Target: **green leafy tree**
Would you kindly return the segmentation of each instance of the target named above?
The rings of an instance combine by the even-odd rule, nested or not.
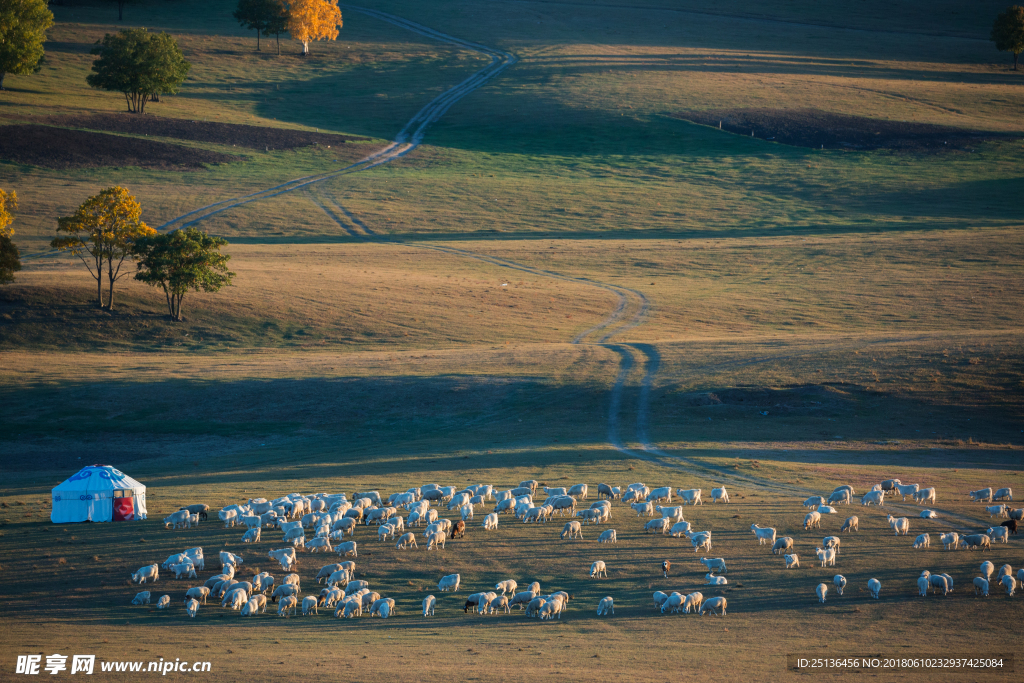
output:
[[[1017,70],[1018,59],[1021,52],[1024,52],[1024,7],[1014,5],[1010,7],[996,18],[991,34],[991,39],[999,51],[1010,51],[1014,57],[1014,64],[1013,69]]]
[[[146,102],[162,93],[171,94],[176,93],[191,67],[172,37],[164,32],[152,34],[143,28],[122,30],[115,34],[107,34],[91,52],[99,56],[92,65],[92,73],[86,79],[90,86],[110,91],[118,91],[124,94],[130,112],[144,113]]]
[[[287,31],[288,27],[288,10],[284,3],[279,0],[269,0],[273,10],[268,21],[264,34],[266,36],[274,35],[276,38],[277,54],[281,55],[280,44],[280,34]]]
[[[269,36],[271,33],[270,29],[273,19],[282,9],[280,4],[274,0],[239,0],[237,7],[232,16],[243,26],[256,31],[257,39],[257,50],[260,51],[260,34]]]
[[[189,291],[217,292],[222,286],[230,285],[235,274],[227,270],[227,262],[231,256],[220,253],[219,248],[227,244],[226,240],[211,236],[194,227],[165,234],[155,234],[139,240],[134,246],[133,253],[137,259],[137,271],[135,279],[153,286],[161,286],[165,294],[171,320],[180,321],[182,300]]]
[[[73,216],[58,218],[58,237],[51,241],[52,247],[61,251],[69,251],[81,259],[97,282],[98,304],[103,309],[103,279],[105,268],[109,285],[108,310],[113,310],[115,282],[129,273],[121,271],[123,263],[130,257],[135,242],[156,232],[141,220],[141,206],[125,187],[116,186],[104,190],[81,205]]]
[[[3,90],[3,82],[6,74],[29,74],[38,71],[44,52],[43,44],[46,38],[45,33],[53,24],[53,15],[49,10],[45,0],[0,0],[0,90]]]

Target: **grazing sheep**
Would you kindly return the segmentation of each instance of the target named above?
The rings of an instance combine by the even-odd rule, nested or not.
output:
[[[260,541],[261,535],[261,529],[258,527],[252,528],[246,531],[242,538],[242,543],[256,543]]]
[[[196,578],[195,566],[189,561],[188,561],[177,564],[173,564],[168,568],[175,573],[175,579],[180,579],[184,575],[188,578]]]
[[[711,551],[711,541],[710,532],[701,532],[699,533],[688,534],[689,537],[694,548],[694,553],[704,550]]]
[[[266,613],[266,597],[262,595],[258,595],[250,598],[242,608],[241,611],[241,616],[254,616],[259,613]],[[316,597],[312,598],[306,598],[307,601],[312,600],[315,608],[316,602]],[[305,609],[305,601],[304,603],[304,611]]]
[[[509,597],[503,595],[492,598],[488,604],[488,608],[491,613],[502,611],[507,614],[510,613]]]
[[[907,535],[909,531],[909,519],[904,517],[902,518],[895,518],[891,514],[886,517],[891,528],[895,531],[895,535]]]
[[[654,510],[665,518],[671,519],[676,522],[684,521],[683,514],[683,506],[668,507],[658,506]]]
[[[726,616],[727,601],[725,597],[720,596],[711,598],[704,602],[700,608],[700,612],[701,616],[710,611],[717,616]],[[721,610],[720,614],[716,611],[720,609]]]
[[[690,522],[683,521],[673,524],[670,530],[670,535],[674,538],[678,538],[685,534],[690,533],[692,526]]]
[[[727,573],[726,563],[724,558],[708,558],[702,557],[699,561],[707,568],[709,572],[713,572],[717,571],[722,574]]]
[[[677,489],[676,493],[682,500],[683,504],[699,505],[703,505],[701,498],[702,489],[688,489],[690,490]]]
[[[820,528],[820,524],[821,514],[815,510],[807,514],[803,522],[803,526],[804,530],[808,530],[812,528]]]
[[[464,521],[473,520],[473,507],[467,504],[460,508],[460,515],[462,520]]]
[[[930,536],[928,533],[924,533],[917,536],[917,537],[912,547],[915,549],[919,549],[926,548],[930,547]]]
[[[880,490],[891,492],[895,491],[898,485],[902,484],[901,480],[897,479],[891,479],[885,480],[880,484]]]
[[[842,575],[836,574],[833,579],[833,582],[836,587],[838,595],[841,596],[844,594],[844,590],[847,584],[846,578]]]
[[[453,574],[442,577],[438,584],[439,591],[444,592],[457,592],[460,584],[461,578],[459,574]]]
[[[668,594],[661,591],[656,591],[653,595],[653,599],[655,607],[660,609],[665,602],[668,598]]]
[[[427,537],[427,551],[439,548],[444,549],[447,537],[444,533],[436,532]]]
[[[318,605],[319,601],[317,597],[311,596],[306,596],[302,602],[302,613],[305,617],[311,614],[318,614]]]
[[[825,603],[828,590],[828,585],[824,583],[821,583],[817,586],[815,591],[820,603]]]
[[[615,529],[608,529],[602,533],[598,538],[598,543],[617,543],[617,538]]]
[[[873,578],[868,581],[868,589],[872,597],[876,599],[879,599],[881,584],[879,580],[875,578]]]
[[[671,613],[677,613],[682,610],[685,599],[683,595],[677,592],[672,592],[667,599],[661,606],[661,613],[665,613],[667,609]]]
[[[992,502],[993,490],[992,488],[985,488],[974,491],[970,491],[969,495],[974,502]]]
[[[207,598],[210,592],[210,589],[206,587],[193,587],[188,590],[186,594],[186,603],[188,599],[196,599],[202,602],[202,604],[206,604]]]
[[[884,506],[884,500],[885,490],[878,490],[876,491],[870,491],[863,496],[861,500],[862,506],[868,506],[872,504],[880,506]]]
[[[430,616],[434,616],[435,612],[436,600],[435,596],[431,595],[427,595],[424,599],[422,604],[424,617]]]
[[[919,596],[923,597],[927,597],[927,592],[930,585],[929,578],[928,576],[922,576],[918,578],[917,582],[919,590]]]
[[[1011,565],[1005,563],[1000,569],[997,578],[1000,578],[1005,575],[1012,575],[1013,571]]]
[[[785,551],[792,550],[794,546],[794,539],[791,537],[783,537],[776,540],[775,541],[772,547],[772,553],[776,555],[785,553]]]
[[[305,548],[312,553],[319,551],[324,552],[331,552],[332,550],[329,538],[323,537],[316,537],[305,543]]]
[[[944,575],[929,575],[928,579],[930,586],[934,589],[941,589],[945,597],[951,590],[951,586],[946,576]]]
[[[449,536],[453,539],[460,538],[464,538],[465,536],[466,525],[464,521],[460,520],[451,527]],[[442,545],[443,548],[443,542]]]
[[[799,568],[799,558],[797,554],[784,554],[785,565],[786,569],[792,569]]]
[[[980,577],[976,577],[973,579],[974,591],[975,595],[981,594],[984,598],[989,596],[989,582],[986,578]]]
[[[292,595],[283,598],[278,606],[278,616],[287,616],[289,610],[294,617],[298,608],[298,601],[297,597]]]
[[[825,498],[821,496],[812,496],[807,499],[803,502],[803,506],[810,509],[816,509],[820,505],[824,504],[827,502]]]
[[[300,592],[299,586],[292,584],[284,584],[274,589],[271,595],[271,601],[276,603],[279,598],[285,598],[291,596],[297,596]]]
[[[597,610],[597,616],[603,616],[614,615],[614,602],[612,597],[609,596],[602,599],[599,603]]]
[[[418,548],[414,533],[409,532],[400,537],[396,545],[396,549],[406,549],[410,547]]]
[[[827,501],[827,505],[838,504],[845,504],[849,505],[851,503],[852,497],[851,491],[847,489],[841,489],[833,492],[829,497]]]
[[[1012,501],[1013,499],[1013,493],[1011,488],[1007,487],[997,489],[992,496],[992,501],[1000,500],[1004,500],[1004,499]]]
[[[588,497],[588,485],[584,483],[573,485],[568,490],[566,494],[580,500],[586,500]]]
[[[841,529],[840,532],[855,531],[859,531],[859,518],[856,516],[849,516],[846,520]]]
[[[652,532],[656,533],[660,531],[664,535],[670,527],[672,519],[668,518],[663,518],[659,519],[654,519],[647,522],[644,527],[644,532]]]
[[[598,560],[593,562],[590,571],[590,578],[598,578],[603,577],[607,578],[607,573],[605,561]]]
[[[618,497],[618,493],[615,489],[617,488],[604,483],[598,483],[598,494],[599,498],[607,498],[610,500],[614,500]]]
[[[992,574],[995,570],[994,564],[989,561],[985,561],[980,565],[980,570],[986,579],[990,580]]]
[[[358,557],[357,548],[357,543],[354,541],[349,541],[337,545],[335,549],[339,556],[346,557],[350,556],[353,557]]]
[[[1018,583],[1023,584],[1024,584],[1024,569],[1019,569],[1017,575]]]
[[[194,618],[197,614],[200,603],[194,599],[188,599],[185,603],[187,613],[190,618]]]
[[[1000,580],[1006,591],[1009,598],[1014,596],[1017,585],[1016,579],[1012,576],[1008,575],[1004,575]]]
[[[959,534],[956,532],[950,532],[940,535],[940,540],[943,544],[945,549],[951,549],[955,550],[959,545]]]
[[[717,576],[709,573],[705,575],[705,585],[713,585],[718,586],[723,585],[727,585],[728,581],[726,577],[722,576]]]
[[[485,530],[493,530],[497,529],[499,521],[498,515],[495,513],[491,513],[486,515],[483,521],[482,526]]]
[[[517,593],[511,598],[509,605],[514,606],[518,605],[521,609],[525,609],[537,596],[537,592],[530,590]]]
[[[720,500],[727,504],[730,502],[728,493],[725,487],[721,487],[711,489],[712,500],[712,504],[716,503]]]
[[[166,517],[163,521],[165,528],[177,529],[180,524],[184,529],[189,525],[190,513],[186,510],[179,510]]]
[[[237,523],[238,517],[238,513],[234,510],[223,509],[218,512],[218,516],[225,524],[225,528],[233,527]]]
[[[653,488],[647,496],[647,501],[653,503],[662,501],[671,503],[671,487],[666,487]]]
[[[170,595],[162,595],[158,600],[156,605],[157,609],[163,609],[167,608],[170,602]]]
[[[500,592],[500,596],[509,593],[514,595],[518,587],[517,581],[510,579],[495,584],[495,590]]]
[[[775,543],[776,529],[769,527],[761,527],[756,524],[752,524],[750,528],[757,538],[759,542],[759,545],[763,545],[767,542]]]
[[[991,539],[988,535],[982,534],[974,534],[961,537],[959,540],[961,546],[973,551],[976,548],[982,548],[983,550],[987,550],[991,549]]]
[[[640,502],[631,504],[631,508],[636,512],[638,517],[643,516],[653,516],[655,512],[654,504],[650,502]]]
[[[132,605],[146,605],[150,604],[151,592],[149,591],[144,591],[138,593],[131,602]]]
[[[145,584],[148,580],[154,582],[159,579],[159,565],[155,564],[142,567],[136,572],[131,575],[131,579],[133,583]]]
[[[1001,518],[1008,518],[1009,516],[1008,512],[1009,508],[1006,504],[999,504],[1001,505],[988,506],[984,509],[989,513],[990,517],[997,516]]]
[[[570,540],[575,538],[582,539],[582,529],[581,524],[577,521],[570,521],[565,524],[559,538],[565,540],[567,536]]]
[[[225,551],[220,551],[219,557],[222,567],[226,567],[230,565],[237,569],[237,567],[244,563],[241,556]]]

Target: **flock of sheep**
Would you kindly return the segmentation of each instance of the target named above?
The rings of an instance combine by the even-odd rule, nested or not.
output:
[[[222,572],[186,592],[184,603],[191,618],[210,597],[220,598],[222,607],[239,610],[244,617],[267,612],[268,595],[280,616],[296,613],[300,606],[304,615],[319,614],[319,609],[332,609],[335,617],[352,618],[366,613],[386,619],[396,613],[395,600],[372,591],[367,581],[355,579],[355,561],[349,560],[323,566],[315,576],[320,593],[301,597],[300,576],[292,571],[297,565],[297,551],[336,552],[342,557],[358,557],[357,542],[352,539],[357,527],[375,525],[379,541],[394,540],[398,549],[419,548],[412,527],[422,527],[427,549],[444,548],[445,539],[462,537],[477,507],[494,500],[495,506],[481,524],[484,530],[496,530],[500,513],[508,513],[524,523],[544,523],[556,515],[570,515],[561,532],[561,539],[582,538],[583,525],[607,522],[611,517],[613,499],[628,503],[638,516],[653,517],[644,524],[644,531],[688,538],[696,552],[712,550],[711,531],[696,531],[683,517],[684,505],[703,505],[700,489],[674,490],[681,504],[672,506],[672,487],[650,488],[639,482],[622,489],[604,484],[598,485],[599,500],[583,509],[590,489],[586,483],[567,488],[543,488],[547,498],[538,505],[533,502],[539,483],[533,479],[503,492],[490,485],[469,486],[461,490],[431,484],[390,495],[385,502],[377,491],[355,493],[350,501],[345,494],[288,495],[274,500],[254,499],[224,507],[217,514],[226,527],[246,526],[243,543],[260,542],[263,529],[280,531],[286,547],[267,552],[288,573],[279,585],[269,572],[260,572],[247,581],[235,579],[243,558],[223,550],[218,555]],[[538,581],[519,592],[516,580],[498,582],[494,590],[471,594],[462,608],[485,614],[510,611],[513,606],[543,620],[560,618],[572,596],[562,590],[543,596]],[[1024,515],[1024,511],[1002,504],[985,507],[988,513],[1008,520],[982,534],[960,535],[954,530],[939,537],[945,548],[991,549],[992,539],[1006,541]],[[144,566],[132,575],[132,582],[144,584],[158,580],[161,567],[179,578],[194,578],[206,565],[201,546],[169,556],[163,563]],[[654,592],[654,604],[663,612],[726,615],[727,601],[722,595],[705,599],[701,592],[685,594]],[[815,496],[805,500],[804,529],[820,528],[821,516],[836,513],[835,505],[850,504],[856,493],[851,485],[838,486],[829,497]],[[890,479],[876,485],[860,499],[861,505],[883,505],[887,494],[910,496],[919,504],[936,502],[936,491]],[[751,530],[761,545],[770,545],[773,555],[783,554],[787,570],[800,567],[792,537],[777,538],[777,529],[752,524]],[[186,507],[164,519],[165,527],[190,527],[208,518],[209,506],[199,504]],[[930,589],[948,594],[953,588],[952,576],[925,571],[917,581],[923,597]],[[699,558],[706,569],[705,586],[727,586],[725,558]],[[835,566],[841,543],[839,536],[828,536],[815,553],[822,567]],[[1011,597],[1024,577],[1023,568],[1014,579],[1010,565],[1003,565],[996,579]],[[1013,500],[1011,489],[970,491],[973,501]],[[974,581],[975,591],[987,596],[994,565],[986,560]],[[451,574],[438,581],[439,592],[458,592],[461,575]],[[889,524],[897,535],[908,535],[910,519],[888,515]],[[614,615],[614,599],[610,596],[599,601],[597,615]],[[590,567],[590,578],[608,576],[606,563],[598,559]],[[422,601],[423,616],[433,616],[437,601],[431,594]],[[432,503],[460,513],[457,521],[441,518]],[[712,502],[729,502],[728,492],[723,487],[711,489]],[[598,543],[617,543],[615,529],[607,529],[598,536]],[[859,531],[859,518],[850,515],[840,532]],[[881,582],[873,577],[867,583],[871,597],[880,598]],[[151,604],[150,590],[137,593],[132,604]],[[821,582],[814,591],[824,604],[830,585]],[[930,547],[928,533],[917,536],[913,548]],[[832,582],[841,596],[848,580],[837,574]],[[155,604],[159,610],[170,606],[170,595],[162,595]],[[920,518],[937,518],[935,511],[924,509]],[[671,565],[667,559],[661,566],[667,578]]]

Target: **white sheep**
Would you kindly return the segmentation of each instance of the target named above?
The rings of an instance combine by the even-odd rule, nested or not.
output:
[[[460,510],[461,519],[464,521],[468,521],[473,519],[473,507],[467,504],[461,507]]]
[[[869,592],[873,598],[878,599],[880,594],[881,584],[879,580],[875,578],[873,578],[868,581],[868,588]]]
[[[251,596],[242,608],[240,616],[254,616],[260,613],[265,613],[267,604],[266,597],[262,595]],[[312,598],[315,604],[317,598]]]
[[[799,568],[799,558],[797,554],[786,554],[784,556],[786,569],[792,569]]]
[[[656,533],[660,531],[663,535],[667,532],[671,525],[672,520],[669,518],[662,518],[660,519],[653,519],[647,522],[644,527],[644,532],[652,532]]]
[[[930,585],[929,576],[922,576],[918,578],[917,582],[919,590],[919,595],[922,597],[927,597],[928,589]]]
[[[909,519],[904,517],[900,518],[895,518],[891,514],[886,517],[891,528],[895,531],[895,535],[907,535],[910,527]]]
[[[821,567],[831,566],[835,566],[836,551],[831,548],[816,548],[816,553],[817,559],[821,561]]]
[[[282,598],[278,606],[278,616],[287,616],[289,610],[294,617],[298,608],[298,600],[296,596],[293,595]]]
[[[821,496],[812,496],[805,500],[802,505],[807,508],[811,509],[815,509],[819,506],[827,502],[825,498]]]
[[[515,580],[510,579],[499,582],[495,587],[495,591],[500,591],[500,595],[512,594],[514,595],[518,587],[518,583]]]
[[[204,604],[206,604],[210,589],[206,587],[193,587],[188,590],[186,594],[186,604],[189,599],[195,599],[200,601]]]
[[[959,545],[959,534],[956,532],[950,532],[939,535],[945,549],[951,549],[956,550]]]
[[[856,516],[851,516],[846,519],[840,531],[840,532],[855,531],[859,531],[859,518]]]
[[[150,604],[151,592],[149,591],[142,591],[135,596],[131,602],[132,605],[146,605]]]
[[[829,514],[836,514],[837,512],[835,508],[828,505],[820,505],[816,510],[820,515]]]
[[[606,529],[598,538],[598,543],[617,543],[616,531],[613,529]]]
[[[842,575],[837,574],[833,578],[833,582],[836,587],[839,596],[843,596],[845,588],[847,584],[847,579]]]
[[[969,492],[970,497],[972,498],[974,502],[991,502],[993,494],[993,490],[992,487]]]
[[[310,539],[305,545],[306,549],[313,553],[317,552],[318,550],[324,552],[331,552],[332,550],[329,538],[323,537]]]
[[[655,511],[663,516],[662,517],[671,519],[676,522],[684,521],[683,506],[678,506],[670,507],[656,506]]]
[[[190,618],[194,618],[197,614],[200,603],[196,599],[191,599],[186,601],[186,607],[187,613]]]
[[[677,489],[676,492],[684,504],[688,503],[695,506],[698,505],[703,505],[701,498],[702,489],[688,489],[690,490]]]
[[[710,598],[706,601],[704,601],[700,609],[701,616],[710,611],[717,616],[725,616],[726,614],[727,601],[725,597],[716,597]],[[721,611],[720,615],[716,610],[720,609]]]
[[[726,563],[724,558],[711,558],[701,557],[699,561],[712,573],[717,571],[722,574],[727,573]]]
[[[711,551],[711,541],[710,532],[698,532],[700,533],[687,534],[689,537],[695,553],[704,550]]]
[[[576,521],[570,521],[565,524],[559,538],[565,540],[567,537],[571,540],[577,538],[582,540],[582,528],[580,522]]]
[[[699,613],[704,598],[702,593],[696,591],[685,596],[683,607],[683,611],[688,614],[692,608],[695,613]]]
[[[684,521],[674,523],[670,530],[670,535],[674,538],[678,538],[691,531],[691,523]]]
[[[989,513],[990,517],[997,516],[1000,518],[1009,518],[1008,511],[1009,507],[1003,503],[999,505],[991,506],[986,506],[985,511]]]
[[[728,584],[727,578],[723,576],[717,576],[709,573],[705,575],[705,585],[712,585],[719,586]]]
[[[1001,582],[1005,589],[1009,598],[1014,596],[1017,585],[1016,579],[1012,576],[1008,575],[1004,575],[1001,579]]]
[[[829,548],[834,549],[837,556],[840,552],[841,538],[833,536],[823,538],[823,548]]]
[[[436,532],[429,535],[427,539],[427,545],[426,550],[436,549],[439,547],[444,550],[447,536],[442,532]]]
[[[993,541],[1001,541],[1004,543],[1008,543],[1009,528],[1000,526],[998,527],[991,527],[987,529],[987,534],[991,537]]]
[[[602,576],[607,578],[606,562],[599,560],[593,562],[590,571],[590,578],[598,578]]]
[[[816,510],[806,514],[803,524],[804,531],[813,528],[820,528],[821,514]]]
[[[980,570],[986,579],[990,579],[992,574],[995,570],[995,567],[993,563],[989,561],[985,561],[980,565]]]
[[[683,605],[685,601],[685,597],[681,594],[677,592],[672,592],[667,599],[661,606],[661,613],[665,613],[667,610],[671,613],[677,613],[682,610]]]
[[[602,599],[599,603],[597,611],[597,616],[603,616],[614,615],[614,602],[612,597],[609,596]]]
[[[776,529],[769,527],[761,527],[756,524],[752,524],[750,528],[755,535],[759,542],[759,545],[763,545],[766,543],[774,543],[776,536]]]
[[[842,488],[834,491],[829,497],[827,501],[828,505],[837,504],[850,504],[852,499],[852,489]]]
[[[913,495],[913,499],[917,504],[934,503],[937,501],[936,489],[933,486],[928,488],[922,489]]]
[[[175,573],[175,579],[180,579],[184,575],[188,578],[196,578],[195,566],[189,561],[172,565],[168,568]]]
[[[917,536],[915,541],[912,547],[915,549],[919,549],[926,548],[930,547],[930,536],[928,533],[924,533]]]
[[[884,500],[885,490],[878,490],[876,491],[870,491],[863,496],[861,500],[862,506],[867,506],[873,504],[880,506],[884,506]]]
[[[261,529],[258,527],[252,528],[246,531],[242,538],[242,543],[256,543],[260,541],[261,535]]]
[[[170,595],[162,595],[158,600],[156,605],[157,609],[164,609],[168,607],[170,603]]]
[[[820,603],[825,603],[827,594],[829,588],[827,584],[821,583],[817,586],[815,591]]]
[[[397,540],[396,549],[406,549],[410,547],[418,548],[415,537],[415,534],[411,532],[407,532]]]
[[[772,547],[772,552],[774,555],[783,554],[788,550],[792,550],[794,546],[794,539],[791,537],[784,537],[776,539]]]
[[[186,510],[179,510],[166,517],[163,521],[165,528],[170,527],[175,530],[180,524],[184,529],[189,525],[190,513]]]
[[[485,530],[493,530],[497,529],[499,521],[498,515],[493,512],[487,515],[486,515],[483,521],[482,526]]]
[[[424,598],[423,603],[423,617],[434,616],[435,612],[436,600],[435,596],[429,595]]]
[[[728,493],[724,487],[714,488],[711,490],[712,500],[713,504],[718,502],[720,500],[727,504],[730,503]]]
[[[907,495],[911,495],[912,497],[920,491],[920,484],[911,484],[909,485],[897,484],[894,491],[901,496],[902,501],[905,501]]]
[[[438,584],[439,591],[444,592],[457,592],[459,587],[461,578],[459,574],[453,574],[442,577]]]
[[[237,523],[238,515],[237,511],[233,510],[223,509],[218,512],[218,516],[225,524],[225,528],[233,527]]]
[[[992,497],[992,501],[1007,499],[1011,501],[1013,500],[1013,493],[1011,488],[1007,487],[1003,488],[1000,488],[995,491]]]
[[[340,543],[335,548],[339,556],[345,557],[347,556],[358,557],[357,548],[357,543],[353,540],[348,542]]]
[[[640,502],[631,504],[631,508],[636,512],[638,517],[643,516],[653,516],[655,513],[655,508],[653,503],[649,502]]]
[[[989,581],[982,577],[974,577],[973,582],[976,596],[980,592],[982,596],[987,597],[989,596]]]
[[[920,518],[927,519],[937,519],[938,515],[934,510],[926,509],[920,512]]]
[[[225,551],[220,551],[219,557],[222,567],[226,567],[230,565],[237,569],[237,567],[244,563],[241,556]]]
[[[133,583],[145,584],[148,581],[156,582],[159,577],[159,565],[155,564],[142,567],[136,572],[131,575],[131,579]]]

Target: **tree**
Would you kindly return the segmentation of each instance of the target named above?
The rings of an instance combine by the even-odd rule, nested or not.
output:
[[[293,0],[288,6],[288,30],[292,37],[303,43],[303,56],[309,53],[309,42],[313,40],[335,40],[339,33],[338,29],[343,25],[341,12],[337,5],[337,0]]]
[[[129,112],[143,113],[147,101],[162,93],[174,94],[184,80],[191,66],[186,60],[173,38],[165,33],[151,34],[144,28],[122,30],[115,34],[106,34],[102,41],[98,41],[91,53],[99,56],[92,65],[93,74],[87,75],[87,82],[90,86],[111,91],[121,91],[125,96]]]
[[[13,222],[13,216],[12,211],[17,208],[17,200],[16,193],[12,191],[9,195],[0,188],[0,284],[7,284],[14,281],[14,272],[21,270],[20,257],[19,251],[10,238],[14,234],[14,230],[10,227]]]
[[[991,34],[991,39],[999,51],[1008,51],[1013,53],[1014,59],[1013,69],[1017,70],[1018,59],[1021,52],[1024,52],[1024,7],[1015,5],[1010,7],[996,18]]]
[[[10,226],[13,222],[13,216],[12,211],[17,208],[17,196],[13,190],[9,195],[0,188],[0,236],[10,237],[14,234],[14,230]]]
[[[281,0],[269,0],[273,7],[273,11],[268,22],[264,35],[269,37],[272,33],[276,37],[277,55],[281,55],[280,46],[280,33],[287,31],[288,25],[288,10]]]
[[[141,239],[135,244],[133,252],[138,260],[135,279],[153,286],[161,286],[165,294],[171,320],[181,321],[181,307],[183,299],[189,291],[215,292],[225,285],[230,285],[235,274],[227,270],[227,262],[231,256],[219,253],[220,247],[227,244],[226,240],[211,236],[196,228],[179,229],[167,234],[156,234]]]
[[[53,25],[53,15],[49,10],[45,0],[0,0],[0,90],[3,90],[3,82],[6,74],[30,74],[38,71],[44,52],[43,44],[46,38],[45,31]]]
[[[256,31],[257,39],[257,51],[261,51],[259,38],[261,33],[267,36],[271,35],[270,28],[275,16],[280,14],[282,8],[279,2],[272,0],[239,0],[237,8],[233,13],[234,18],[243,26]]]
[[[89,198],[81,205],[73,216],[58,218],[57,232],[66,234],[53,239],[50,245],[60,251],[69,251],[81,259],[97,282],[98,304],[103,309],[103,279],[105,267],[109,286],[107,310],[113,310],[115,282],[129,273],[121,271],[124,261],[130,257],[135,242],[156,232],[141,220],[141,206],[125,187],[116,186],[102,191],[97,195]]]

